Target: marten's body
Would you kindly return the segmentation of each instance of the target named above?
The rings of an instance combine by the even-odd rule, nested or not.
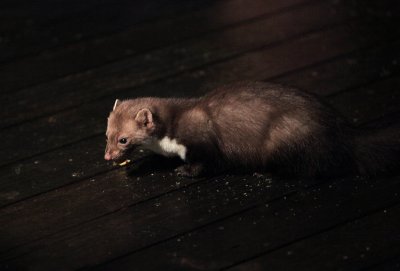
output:
[[[314,96],[298,90],[274,84],[260,83],[241,83],[219,88],[200,98],[188,99],[142,98],[117,102],[109,117],[107,133],[108,143],[105,158],[119,160],[130,147],[139,145],[166,156],[179,156],[187,163],[177,170],[181,175],[196,176],[205,172],[216,172],[228,169],[259,170],[269,171],[291,176],[330,177],[351,174],[374,174],[391,172],[398,165],[399,145],[399,132],[390,130],[390,135],[377,134],[356,130],[333,110]]]

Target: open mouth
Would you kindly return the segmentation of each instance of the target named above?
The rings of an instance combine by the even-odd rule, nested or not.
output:
[[[117,166],[124,166],[128,165],[131,161],[125,153],[124,155],[113,160],[113,165],[115,166],[119,165]]]
[[[132,152],[136,150],[138,146],[137,145],[133,145],[133,146],[128,149],[127,149],[121,153],[122,154],[114,159],[113,160],[114,164],[122,166],[127,165],[131,160],[130,161],[130,157],[132,153]]]

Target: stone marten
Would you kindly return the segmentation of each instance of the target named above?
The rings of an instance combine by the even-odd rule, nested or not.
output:
[[[128,153],[138,147],[145,148],[165,156],[179,156],[185,163],[176,170],[178,174],[191,177],[209,173],[213,174],[227,170],[262,171],[288,176],[320,178],[341,176],[353,174],[365,175],[389,174],[400,167],[400,137],[399,129],[390,128],[382,130],[364,130],[356,129],[333,109],[314,95],[292,88],[275,84],[258,82],[245,82],[220,87],[199,98],[186,99],[170,98],[140,98],[122,101],[117,100],[108,118],[107,139],[105,159],[117,161],[124,159]]]

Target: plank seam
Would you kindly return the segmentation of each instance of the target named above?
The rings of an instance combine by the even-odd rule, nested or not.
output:
[[[51,112],[48,112],[42,115],[39,115],[33,118],[24,120],[13,124],[7,125],[2,127],[1,130],[5,130],[19,126],[39,119],[66,112],[71,110],[93,102],[117,95],[121,95],[121,93],[127,92],[133,88],[137,88],[146,86],[151,84],[165,81],[169,79],[178,77],[183,74],[201,69],[208,66],[212,66],[218,64],[226,62],[245,55],[250,53],[254,53],[272,48],[277,47],[283,44],[293,42],[302,38],[305,36],[311,35],[340,27],[345,25],[352,21],[357,21],[353,18],[339,23],[334,23],[295,35],[287,39],[281,41],[277,41],[255,48],[243,51],[229,56],[193,67],[175,72],[175,73],[166,76],[162,76],[156,79],[150,80],[143,83],[138,84],[133,87],[117,89],[112,93],[108,94],[101,95],[93,99],[83,101],[72,106],[69,106],[59,110],[55,110]],[[379,42],[388,42],[386,40]]]
[[[80,139],[80,140],[64,144],[60,146],[31,156],[4,164],[0,166],[0,169],[3,169],[17,163],[37,157],[52,152],[59,150],[66,147],[75,145],[76,144],[102,135],[104,133],[99,133],[94,135]],[[56,188],[53,188],[39,193],[19,200],[2,206],[0,208],[1,209],[20,202],[52,191],[58,189],[72,185],[82,181],[85,181],[89,179],[112,171],[116,168],[110,169],[98,173],[83,177],[82,179],[78,179],[74,181]],[[372,82],[377,82],[393,77],[397,76],[397,72],[383,77],[379,78],[375,80],[371,80],[367,83],[360,84],[359,86],[353,86],[349,88],[348,87],[349,91],[357,89]],[[303,67],[297,70],[302,70],[302,69],[320,65],[322,63],[320,62],[313,64],[306,67]],[[388,117],[387,116],[383,117],[380,117],[376,119],[373,119],[367,122],[373,122],[380,119]],[[342,57],[352,53],[345,53]],[[329,97],[335,94],[331,94],[324,97]],[[277,76],[273,78],[279,78],[280,76]],[[294,73],[292,71],[288,73]],[[269,80],[268,78],[264,80]],[[347,92],[347,88],[346,91],[341,92]],[[394,113],[388,115],[396,114]],[[285,76],[284,73],[282,76]],[[339,56],[334,58],[340,57]]]
[[[400,201],[396,201],[396,202],[386,205],[383,207],[372,210],[363,214],[336,224],[325,228],[318,231],[312,234],[310,234],[286,243],[277,247],[260,253],[246,259],[244,259],[233,264],[222,268],[219,270],[226,270],[230,268],[246,262],[249,262],[253,260],[268,254],[272,252],[286,247],[296,243],[310,238],[330,231],[336,228],[339,228],[351,223],[362,219],[367,217],[378,213],[386,209],[390,209],[400,205]]]
[[[139,25],[160,21],[167,20],[174,15],[162,15],[152,18],[143,20],[129,25],[124,28],[111,32],[104,32],[97,35],[92,36],[88,36],[77,41],[72,41],[66,42],[61,45],[57,45],[49,47],[45,49],[39,49],[38,51],[24,54],[16,57],[14,57],[0,61],[0,65],[6,65],[16,61],[19,61],[30,57],[37,56],[47,51],[70,46],[76,44],[83,43],[92,40],[98,39],[104,37],[110,37],[116,35],[136,26]],[[202,9],[206,9],[207,7],[202,6],[197,8],[191,9],[187,9],[192,12],[198,11]],[[222,2],[233,1],[231,0],[216,0],[214,1]],[[186,9],[184,9],[179,11],[184,13]]]
[[[151,197],[119,208],[110,212],[105,213],[99,216],[92,218],[91,219],[71,226],[63,229],[59,231],[41,237],[19,245],[9,249],[1,252],[2,253],[7,253],[20,247],[25,245],[30,244],[69,230],[92,222],[112,214],[117,213],[128,208],[131,208],[138,205],[143,204],[149,201],[163,197],[167,195],[190,187],[196,185],[205,185],[205,183],[211,182],[220,177],[213,177],[208,179],[201,179],[192,183],[182,186],[178,188],[167,191],[161,194],[157,195]],[[84,179],[70,183],[65,185],[37,195],[31,197],[35,197],[45,193],[71,185],[87,180],[85,177]],[[324,183],[317,183],[305,187],[303,190],[307,190],[324,185]],[[295,191],[290,191],[285,193],[287,193],[297,193],[301,191],[299,188]],[[267,201],[262,203],[269,203],[273,201],[278,200],[278,198],[276,198],[271,201]],[[204,227],[208,225],[208,223],[204,224],[199,227]],[[10,257],[9,259],[1,260],[0,262],[11,260]],[[366,124],[377,120],[374,120],[363,123]],[[193,231],[197,229],[196,227],[189,231]],[[260,204],[255,204],[256,208]],[[286,194],[285,194],[282,197],[288,196]],[[221,220],[225,219],[222,216]],[[20,255],[14,257],[20,257]]]

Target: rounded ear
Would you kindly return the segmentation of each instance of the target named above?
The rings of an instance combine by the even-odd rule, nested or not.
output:
[[[135,118],[136,121],[145,126],[150,128],[151,127],[153,126],[153,116],[150,110],[146,108],[139,110]]]
[[[115,110],[118,105],[119,105],[121,101],[118,99],[116,99],[113,107],[113,112]]]

